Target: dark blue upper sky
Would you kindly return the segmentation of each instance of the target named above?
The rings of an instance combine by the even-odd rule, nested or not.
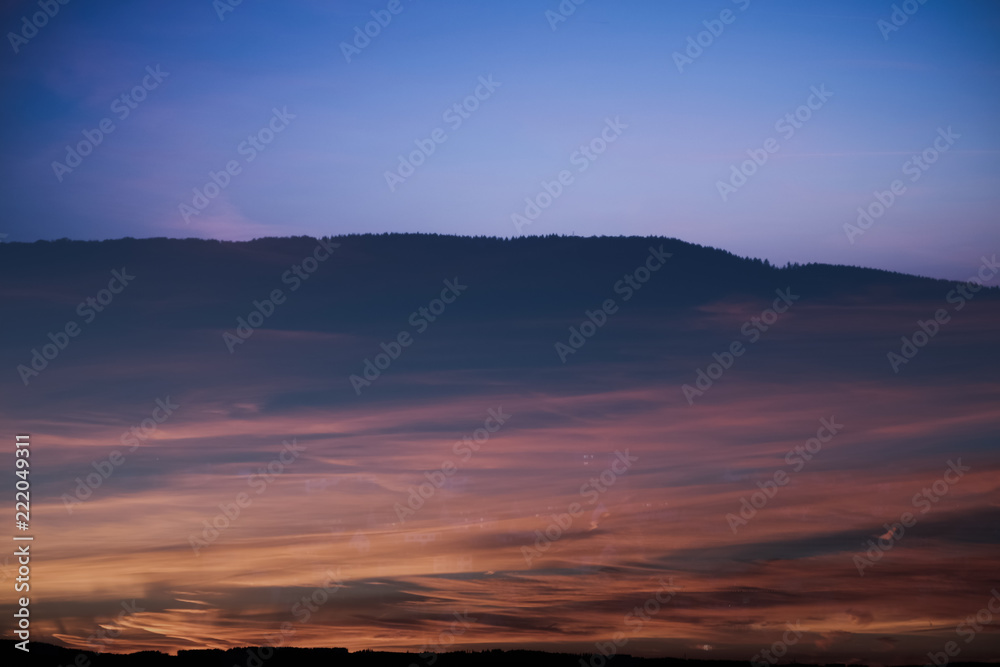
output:
[[[220,16],[220,2],[75,2],[25,28],[39,10],[37,2],[13,2],[0,13],[4,97],[0,178],[7,241],[165,236],[243,239],[268,235],[409,231],[506,236],[518,234],[658,234],[779,261],[822,261],[870,266],[961,279],[997,248],[998,104],[1000,4],[975,0],[896,3],[898,29],[890,30],[894,3],[864,0],[823,3],[754,0],[679,2],[587,0],[562,22],[555,19],[559,1],[493,3],[419,0],[344,2],[245,0]],[[875,191],[888,192],[900,180],[884,215],[854,231],[860,205],[879,213]],[[386,23],[375,37],[344,53],[376,11]],[[417,151],[417,142],[434,149],[411,173],[399,158]],[[210,182],[210,171],[226,186],[203,201],[193,192]],[[101,141],[76,165],[66,146],[88,148],[94,137]],[[732,172],[748,159],[749,150],[765,163],[745,165],[746,183]],[[676,59],[698,36],[687,63]],[[926,150],[931,165],[908,162]],[[545,206],[536,217],[525,198]]]

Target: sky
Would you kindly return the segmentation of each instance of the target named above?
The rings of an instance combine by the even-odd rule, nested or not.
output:
[[[329,239],[279,239],[229,244],[157,240],[92,243],[0,244],[0,297],[7,322],[0,340],[0,425],[31,437],[31,638],[73,648],[123,652],[274,644],[406,651],[523,648],[593,654],[617,636],[623,654],[749,660],[776,645],[797,661],[821,664],[913,665],[955,640],[965,661],[997,659],[998,513],[1000,386],[997,382],[997,288],[959,298],[956,284],[821,266],[776,269],[696,246],[634,238],[500,240],[378,236]],[[0,581],[9,587],[17,574],[13,555],[0,561]],[[625,290],[623,281],[651,268],[641,288]],[[5,595],[0,612],[9,619],[15,602]],[[908,352],[901,335],[921,346]]]
[[[24,22],[39,11],[35,2],[6,2],[0,16],[3,31],[0,190],[6,208],[0,231],[8,241],[168,237],[243,240],[257,237],[394,231],[506,237],[523,234],[659,234],[776,262],[824,262],[874,267],[950,279],[964,278],[984,248],[995,247],[1000,135],[997,130],[1000,8],[993,1],[929,1],[894,16],[893,3],[852,0],[830,4],[753,0],[703,2],[587,1],[561,15],[558,2],[417,2],[363,2],[203,2],[67,2],[37,30]],[[859,206],[882,214],[858,229]]]

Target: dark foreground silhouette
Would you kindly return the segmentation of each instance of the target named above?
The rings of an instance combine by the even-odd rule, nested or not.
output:
[[[122,667],[134,665],[144,667],[176,666],[235,667],[342,667],[474,667],[585,667],[744,667],[748,662],[719,660],[688,660],[668,658],[643,658],[621,655],[604,660],[602,656],[517,650],[504,651],[499,649],[477,652],[452,652],[436,654],[400,653],[365,650],[351,653],[346,648],[291,648],[247,647],[224,650],[182,650],[175,656],[153,651],[146,651],[128,654],[100,653],[74,650],[38,642],[29,643],[30,653],[14,649],[13,640],[3,640],[5,655],[14,654],[14,664],[29,664],[33,667]],[[983,666],[987,663],[949,663],[950,667]],[[825,667],[844,667],[838,664]],[[791,665],[801,663],[781,663]]]

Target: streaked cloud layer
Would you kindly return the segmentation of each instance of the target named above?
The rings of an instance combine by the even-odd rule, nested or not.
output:
[[[262,643],[286,622],[294,624],[293,645],[412,650],[439,643],[460,613],[472,619],[453,647],[519,646],[586,652],[618,631],[629,637],[627,653],[748,659],[798,621],[806,631],[791,655],[799,660],[913,662],[955,637],[955,624],[987,605],[997,577],[999,385],[996,381],[997,291],[981,292],[897,375],[887,365],[885,353],[937,308],[953,285],[824,267],[758,271],[730,256],[672,242],[673,261],[706,267],[704,281],[685,285],[686,269],[664,268],[564,365],[551,348],[623,274],[644,260],[646,241],[561,241],[557,271],[509,244],[502,247],[518,259],[518,275],[500,283],[499,242],[464,241],[428,262],[429,241],[344,238],[333,259],[231,355],[220,337],[316,243],[306,239],[235,246],[160,242],[77,245],[72,264],[59,267],[58,246],[24,246],[4,274],[2,298],[19,325],[4,339],[3,422],[32,436],[38,554],[33,605],[39,637],[81,648],[132,599],[141,610],[120,620],[113,650],[225,647]],[[124,263],[138,278],[26,388],[14,369],[104,281],[107,269]],[[470,288],[357,396],[347,378],[373,357],[454,274]],[[788,287],[802,297],[692,406],[680,390],[773,301],[773,289]],[[907,511],[918,521],[861,576],[854,560]],[[732,531],[728,518],[779,470],[789,478],[753,517]],[[126,458],[87,499],[68,508],[64,499],[116,449]],[[121,436],[154,414],[157,399],[178,406],[130,452]],[[665,581],[678,590],[646,623],[627,615],[662,591]],[[995,631],[963,647],[963,659],[996,657]],[[799,457],[824,420],[841,426],[808,461]],[[332,574],[340,578],[325,603],[306,614],[302,605]],[[413,512],[398,511],[428,479],[444,482]],[[933,504],[913,499],[943,478],[951,481]],[[473,452],[477,429],[498,427]],[[726,265],[747,272],[734,288]],[[948,462],[968,467],[957,479]]]

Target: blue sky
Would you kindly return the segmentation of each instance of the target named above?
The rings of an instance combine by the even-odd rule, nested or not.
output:
[[[508,236],[518,233],[511,219],[566,169],[573,179],[522,234],[659,234],[773,260],[857,264],[947,278],[966,278],[998,245],[998,32],[1000,9],[994,2],[928,0],[886,39],[877,23],[894,13],[891,2],[614,2],[589,0],[553,29],[545,12],[558,10],[559,2],[399,2],[400,12],[348,63],[341,46],[389,2],[273,3],[245,0],[221,19],[211,1],[68,3],[15,52],[9,35],[40,8],[33,2],[13,3],[0,13],[4,33],[1,195],[6,205],[2,230],[10,241],[164,236],[245,239],[261,236],[395,231]],[[717,184],[772,136],[779,149],[724,202]],[[850,241],[844,227],[898,178],[907,188],[871,227]],[[107,117],[116,126],[72,172],[57,177],[52,166]],[[440,127],[447,139],[393,191],[385,176]],[[233,159],[240,169],[199,214],[185,218],[179,208]],[[915,182],[903,173],[904,163],[933,144],[941,127],[959,136]],[[156,67],[169,74],[122,120],[110,106]],[[681,72],[672,57],[726,10],[731,21]],[[238,147],[285,108],[294,117],[250,163]],[[813,86],[832,93],[788,139],[775,130],[775,123],[808,101]],[[445,111],[475,93],[481,76],[499,83],[456,128],[444,120]],[[580,172],[579,148],[600,137],[609,118],[628,127]]]

